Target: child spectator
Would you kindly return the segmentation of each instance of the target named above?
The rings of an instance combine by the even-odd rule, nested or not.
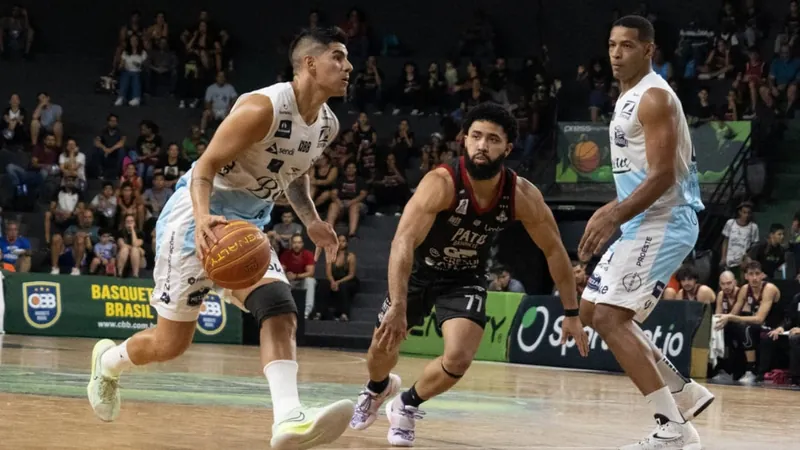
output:
[[[93,198],[90,204],[90,208],[95,212],[98,225],[103,228],[112,228],[116,222],[117,204],[117,198],[114,194],[114,190],[113,183],[107,181],[104,182],[102,191]]]
[[[115,259],[116,257],[116,248],[110,231],[104,230],[101,235],[99,243],[94,246],[94,252],[95,256],[91,261],[89,273],[92,274],[96,274],[101,270],[107,275],[112,276],[116,275]]]

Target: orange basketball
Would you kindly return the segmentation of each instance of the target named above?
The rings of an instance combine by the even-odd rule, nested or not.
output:
[[[578,144],[575,149],[574,153],[573,164],[578,172],[585,173],[590,173],[598,167],[600,160],[600,153],[597,144],[591,141],[586,141]]]
[[[271,248],[267,236],[256,226],[246,221],[236,220],[224,225],[217,225],[212,230],[218,240],[209,250],[204,260],[204,268],[210,279],[219,286],[231,290],[248,288],[263,278],[268,269],[271,258]]]

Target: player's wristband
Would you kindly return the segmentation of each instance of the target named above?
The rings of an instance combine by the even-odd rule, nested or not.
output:
[[[565,317],[578,317],[579,315],[579,309],[577,308],[573,309],[565,309]]]

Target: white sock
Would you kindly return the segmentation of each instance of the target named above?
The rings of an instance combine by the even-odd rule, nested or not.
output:
[[[656,364],[658,370],[665,382],[667,386],[672,393],[680,392],[686,384],[690,383],[692,381],[686,378],[680,373],[666,356],[663,356]]]
[[[272,400],[274,421],[277,423],[280,419],[284,418],[292,410],[301,406],[297,386],[297,379],[298,365],[296,361],[286,360],[277,360],[271,362],[264,367],[263,371],[268,381]]]
[[[106,351],[101,357],[101,367],[103,375],[109,377],[116,377],[120,375],[122,371],[126,370],[134,365],[128,355],[127,347],[128,339],[119,345]]]
[[[678,423],[685,423],[685,420],[679,411],[668,386],[665,386],[655,391],[645,397],[655,414],[664,416],[669,420]]]

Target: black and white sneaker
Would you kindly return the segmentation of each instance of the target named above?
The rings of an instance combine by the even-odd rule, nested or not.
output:
[[[656,414],[655,418],[658,425],[654,431],[644,439],[637,443],[621,447],[620,450],[702,450],[699,436],[696,430],[690,422],[680,423],[669,421],[664,415]]]

